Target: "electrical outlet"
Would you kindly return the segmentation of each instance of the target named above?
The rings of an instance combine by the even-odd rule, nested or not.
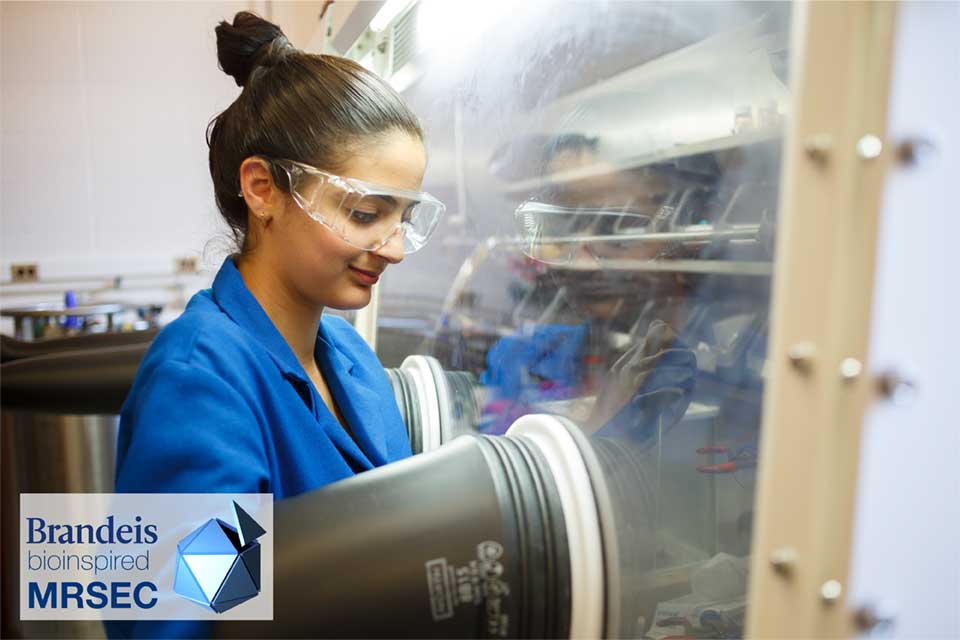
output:
[[[194,256],[182,256],[175,259],[175,271],[179,274],[195,274],[198,270],[198,259]]]
[[[17,263],[15,264],[11,264],[11,281],[16,283],[25,282],[34,282],[38,280],[38,267],[36,263]]]

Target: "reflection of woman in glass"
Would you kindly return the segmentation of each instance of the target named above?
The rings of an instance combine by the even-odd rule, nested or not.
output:
[[[607,260],[628,259],[638,262],[658,259],[664,247],[636,242],[656,232],[658,209],[674,184],[665,172],[650,169],[620,170],[605,165],[598,151],[599,140],[579,134],[564,134],[542,141],[539,167],[544,186],[535,199],[522,203],[514,213],[526,256],[546,266],[530,286],[543,289],[550,302],[534,324],[528,323],[514,335],[498,340],[488,352],[481,381],[495,388],[496,407],[487,407],[489,413],[501,412],[502,419],[494,423],[494,431],[505,430],[516,417],[534,411],[538,402],[596,395],[589,414],[576,419],[589,432],[648,441],[653,427],[661,423],[667,429],[680,419],[689,404],[696,374],[696,359],[671,326],[672,317],[644,317],[649,300],[683,293],[676,278],[661,276],[654,283],[638,271],[607,269]],[[537,155],[505,148],[500,151],[504,157]],[[628,341],[613,342],[611,335],[629,333]]]
[[[440,203],[419,191],[425,168],[423,135],[416,116],[386,83],[351,60],[296,51],[277,26],[243,11],[216,28],[219,65],[243,89],[235,101],[213,121],[208,133],[209,163],[218,208],[239,242],[238,251],[224,262],[211,288],[196,294],[181,317],[162,331],[143,361],[122,412],[117,459],[117,489],[126,492],[271,492],[277,498],[296,495],[412,454],[388,379],[375,355],[348,322],[323,313],[324,308],[358,309],[370,302],[371,288],[385,269],[425,243],[444,209]]]
[[[665,248],[652,243],[644,245],[628,239],[657,231],[660,208],[674,182],[662,172],[648,169],[596,171],[604,162],[597,149],[600,140],[579,135],[561,136],[545,149],[544,166],[545,176],[568,177],[585,170],[596,174],[570,181],[560,180],[549,189],[548,198],[574,212],[572,225],[561,235],[589,238],[566,246],[571,259],[594,267],[585,271],[556,272],[553,277],[564,284],[570,304],[586,315],[589,321],[588,350],[603,363],[606,372],[596,381],[598,397],[584,426],[604,436],[648,440],[658,419],[668,428],[679,420],[688,406],[696,374],[696,356],[681,342],[672,326],[659,317],[641,326],[636,325],[653,287],[645,278],[637,278],[635,274],[604,269],[606,260],[628,259],[637,261],[656,260]],[[617,330],[635,332],[624,354],[611,349],[606,336]],[[660,277],[655,288],[659,297],[681,292],[673,279]]]

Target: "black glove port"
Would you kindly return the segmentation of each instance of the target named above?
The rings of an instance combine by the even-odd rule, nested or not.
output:
[[[613,521],[614,502],[623,500],[619,490],[609,491],[604,469],[615,459],[621,469],[625,451],[605,444],[598,458],[587,438],[572,424],[553,416],[531,415],[518,420],[505,437],[463,435],[439,449],[347,479],[311,493],[277,503],[275,515],[274,621],[261,623],[249,622],[218,623],[217,635],[255,637],[342,637],[547,638],[620,636],[620,581],[617,522]]]

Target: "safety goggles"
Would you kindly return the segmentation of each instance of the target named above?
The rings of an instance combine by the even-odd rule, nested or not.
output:
[[[366,251],[375,251],[383,247],[398,233],[402,236],[404,254],[414,253],[423,247],[436,228],[445,208],[443,203],[426,193],[387,187],[352,178],[344,178],[296,161],[281,159],[268,159],[271,163],[283,170],[289,179],[290,193],[299,206],[313,219],[336,233],[348,244]]]
[[[526,255],[538,261],[550,264],[567,264],[573,260],[583,246],[609,245],[648,232],[653,218],[652,214],[629,209],[609,209],[559,206],[536,201],[526,201],[515,210],[515,221],[522,240],[522,249]]]

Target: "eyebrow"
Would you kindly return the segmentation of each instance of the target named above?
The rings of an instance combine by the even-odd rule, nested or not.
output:
[[[395,206],[397,205],[397,201],[393,196],[385,195],[378,194],[372,197],[378,198],[386,202],[388,205]]]

